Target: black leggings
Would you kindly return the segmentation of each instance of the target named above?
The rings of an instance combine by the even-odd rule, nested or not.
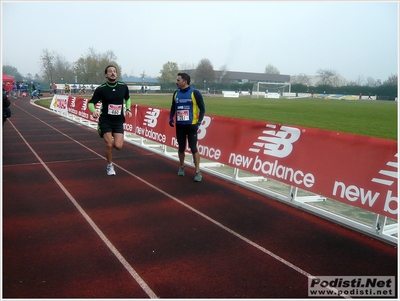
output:
[[[193,154],[198,152],[197,147],[197,136],[198,126],[196,125],[176,125],[176,134],[179,147],[179,152],[182,153],[185,151],[186,145],[186,136],[190,149]]]

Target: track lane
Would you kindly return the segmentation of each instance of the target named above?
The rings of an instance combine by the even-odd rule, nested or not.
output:
[[[33,298],[94,297],[127,297],[132,295],[146,297],[142,290],[125,272],[122,266],[116,262],[116,258],[112,256],[105,250],[104,245],[98,238],[93,235],[93,231],[67,199],[61,195],[58,187],[54,187],[53,183],[38,166],[29,170],[25,169],[24,175],[33,176],[41,179],[39,185],[29,179],[31,189],[10,192],[5,188],[3,205],[5,209],[3,215],[3,297]],[[14,185],[27,186],[22,181],[26,180],[19,174],[16,178],[20,178],[22,182],[14,181]],[[121,290],[114,290],[122,284]]]
[[[127,259],[136,266],[159,295],[166,297],[306,297],[306,278],[263,254],[212,224],[208,223],[202,218],[161,194],[148,189],[142,182],[117,169],[117,177],[105,177],[100,171],[104,171],[104,162],[89,152],[82,152],[82,146],[70,145],[58,136],[56,145],[63,145],[48,152],[49,145],[34,135],[29,135],[31,141],[46,160],[65,187],[75,195],[85,209],[115,243]],[[163,190],[243,234],[256,239],[267,248],[276,248],[277,254],[285,253],[284,257],[314,269],[315,258],[307,260],[311,265],[304,264],[303,256],[313,250],[319,250],[314,255],[324,254],[325,246],[309,247],[307,233],[322,238],[326,233],[313,233],[318,219],[305,213],[275,202],[222,181],[207,176],[203,183],[193,183],[190,174],[182,179],[175,176],[176,164],[165,159],[156,157],[130,145],[126,145],[116,158],[117,163]],[[92,131],[65,121],[58,117],[48,118],[71,136],[78,136],[92,149],[101,154],[104,150],[102,140],[93,138],[96,134]],[[333,227],[331,233],[332,246],[339,240],[344,244],[336,250],[345,249],[351,238],[346,237],[349,233],[333,233],[341,229],[325,221],[321,224]],[[301,251],[293,252],[293,246],[300,240],[304,241]],[[104,181],[116,188],[110,193],[104,192]],[[393,252],[384,245],[387,255],[393,265]],[[355,246],[366,245],[356,234]],[[320,270],[324,276],[330,270],[321,265]],[[67,149],[68,159],[63,162],[59,162]],[[289,250],[279,247],[292,242]],[[284,226],[290,223],[299,231]],[[26,107],[40,115],[40,110]],[[326,263],[328,259],[320,256],[320,261]],[[279,285],[273,285],[275,280],[279,280]],[[382,271],[394,270],[388,267]],[[31,131],[26,127],[27,136]]]

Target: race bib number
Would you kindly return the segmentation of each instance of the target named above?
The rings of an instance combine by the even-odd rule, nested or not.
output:
[[[189,119],[189,110],[178,110],[177,113],[177,121],[188,121]]]
[[[121,115],[122,109],[122,105],[109,104],[108,107],[108,114],[111,115]]]

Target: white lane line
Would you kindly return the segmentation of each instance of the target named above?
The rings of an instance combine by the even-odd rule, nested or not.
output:
[[[12,126],[16,131],[31,151],[36,157],[42,165],[61,189],[82,215],[98,235],[117,258],[134,279],[142,288],[150,298],[158,298],[157,296],[140,276],[127,261],[122,255],[108,239],[95,223],[88,215],[64,186],[52,172],[44,162],[41,158],[30,145],[23,136],[14,125],[12,122],[10,122]]]
[[[121,166],[114,163],[114,165],[148,186],[168,197],[202,217],[224,230],[238,238],[254,247],[264,253],[297,272],[311,279],[315,279],[316,277],[297,266],[261,246],[245,237],[233,230],[229,228],[205,214],[201,212],[161,189],[157,187],[138,176],[132,173]],[[105,157],[97,153],[93,150],[76,140],[69,136],[63,133],[49,124],[41,120],[35,116],[24,110],[27,113],[56,131],[68,138],[77,143],[91,152],[105,159]],[[328,286],[333,291],[337,292],[337,288],[332,288]],[[341,297],[350,298],[349,296],[345,295],[341,295]]]

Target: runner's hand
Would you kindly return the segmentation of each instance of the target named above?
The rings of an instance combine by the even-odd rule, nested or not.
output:
[[[99,111],[97,110],[95,110],[92,114],[92,115],[94,118],[98,118],[100,115]]]

